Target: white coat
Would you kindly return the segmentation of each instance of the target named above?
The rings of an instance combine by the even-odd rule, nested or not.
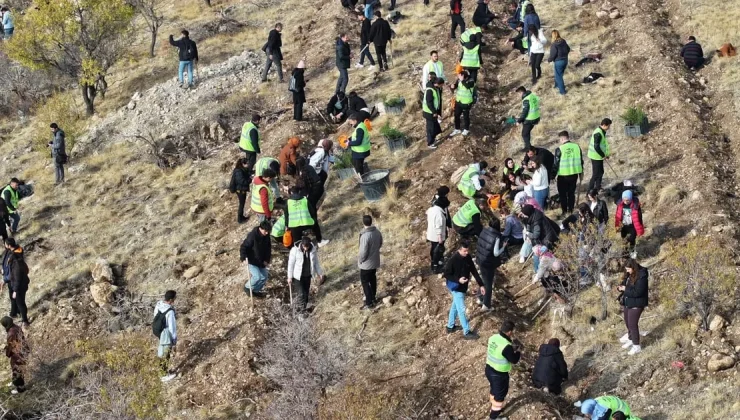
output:
[[[290,250],[287,272],[288,276],[288,282],[292,279],[300,280],[304,263],[303,252],[300,248],[300,242]],[[312,277],[321,276],[323,275],[323,271],[320,265],[317,252],[317,246],[313,244],[310,252],[311,268],[311,273]]]

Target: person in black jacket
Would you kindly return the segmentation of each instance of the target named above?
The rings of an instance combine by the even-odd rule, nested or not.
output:
[[[608,207],[606,201],[599,199],[598,194],[598,190],[592,189],[587,194],[589,202],[589,206],[595,218],[599,225],[600,229],[604,227],[608,221]]]
[[[24,259],[23,249],[19,246],[13,238],[8,238],[4,243],[6,251],[3,260],[4,281],[3,286],[7,283],[9,288],[10,308],[10,317],[15,318],[20,314],[24,327],[30,324],[27,314],[27,306],[25,302],[25,298],[30,282],[28,275],[29,269]]]
[[[545,148],[530,146],[525,153],[522,162],[522,168],[529,168],[529,162],[532,160],[537,160],[540,164],[544,165],[548,173],[548,180],[551,181],[555,178],[557,171],[554,170],[554,166],[555,158],[554,154]]]
[[[250,293],[250,289],[254,297],[262,298],[266,295],[261,291],[267,282],[268,276],[268,269],[271,259],[271,246],[269,234],[272,229],[270,222],[266,220],[251,231],[241,245],[240,250],[240,261],[248,266],[249,276],[249,280],[244,287],[245,293]]]
[[[371,21],[364,16],[364,14],[359,14],[358,19],[362,22],[360,35],[361,45],[360,44],[361,51],[359,61],[355,67],[358,68],[364,68],[364,60],[366,56],[370,63],[369,69],[373,69],[375,65],[375,62],[369,48],[371,28]]]
[[[250,190],[251,180],[250,176],[252,169],[247,158],[241,158],[236,161],[234,171],[233,169],[230,185],[230,191],[236,194],[238,199],[238,207],[237,220],[240,225],[248,220],[244,215],[244,210],[247,194]]]
[[[321,178],[305,157],[301,156],[296,159],[297,176],[298,180],[297,184],[301,191],[301,195],[305,196],[311,206],[318,210],[320,200],[324,192],[323,184]]]
[[[348,98],[343,91],[335,93],[330,99],[327,105],[326,111],[329,117],[333,122],[337,123],[341,123],[345,121],[347,117],[352,114],[349,111],[349,102]]]
[[[444,277],[446,280],[446,285],[452,296],[452,304],[449,313],[447,328],[447,334],[452,333],[462,328],[464,334],[463,339],[475,340],[479,338],[478,334],[470,329],[465,312],[465,303],[464,301],[470,279],[471,274],[475,279],[480,289],[480,293],[485,293],[485,289],[480,276],[477,271],[471,256],[469,254],[469,249],[470,243],[466,240],[461,240],[459,249],[447,262],[444,269]],[[460,318],[461,328],[455,325],[455,318]]]
[[[442,132],[439,120],[442,113],[442,105],[441,90],[444,85],[444,80],[435,76],[434,72],[430,72],[430,80],[427,84],[424,95],[424,105],[422,115],[426,122],[426,135],[428,148],[433,149],[438,148],[434,144],[436,136]]]
[[[547,217],[539,210],[535,209],[532,205],[526,204],[521,208],[520,218],[524,219],[523,222],[527,227],[527,235],[533,245],[544,245],[553,250],[559,238],[560,229],[558,225]]]
[[[552,41],[548,62],[553,62],[555,84],[561,95],[565,95],[567,92],[566,90],[563,76],[568,64],[568,55],[570,51],[570,48],[566,41],[561,37],[558,30],[552,30]]]
[[[277,23],[274,29],[269,32],[268,39],[263,48],[266,55],[266,59],[265,66],[262,72],[262,82],[267,82],[267,75],[272,64],[274,63],[278,74],[279,82],[283,83],[283,74],[281,62],[283,58],[281,50],[282,43],[281,38],[281,34],[283,27],[281,23]]]
[[[619,339],[623,344],[624,349],[630,348],[629,355],[637,354],[641,351],[640,341],[639,320],[643,311],[648,305],[648,272],[647,268],[640,266],[634,259],[628,258],[625,264],[625,274],[621,285],[617,287],[617,291],[621,293],[620,302],[623,308],[624,322],[629,332]]]
[[[581,233],[585,232],[589,225],[595,221],[595,217],[588,204],[586,203],[581,203],[578,207],[578,212],[570,215],[562,221],[562,232],[571,233]]]
[[[339,72],[339,76],[336,87],[335,92],[345,92],[348,84],[348,74],[347,69],[349,69],[352,57],[351,50],[350,52],[349,38],[348,34],[344,33],[337,38],[335,45],[336,59],[336,65]]]
[[[485,294],[479,295],[479,300],[481,307],[484,311],[488,311],[492,308],[491,301],[495,275],[495,270],[502,264],[501,257],[505,250],[507,245],[501,234],[500,219],[494,218],[489,221],[489,226],[483,229],[478,238],[476,250],[476,261],[479,267],[481,276],[485,290]]]
[[[362,121],[371,118],[371,114],[368,109],[368,106],[365,100],[361,97],[354,91],[352,91],[347,95],[348,105],[347,113],[350,115],[356,113],[361,115]]]
[[[540,388],[547,392],[557,395],[561,394],[562,390],[562,383],[568,379],[568,367],[560,348],[560,341],[556,338],[551,338],[547,344],[542,344],[539,349],[539,356],[535,364],[532,376],[532,380],[535,387]]]
[[[684,60],[685,65],[692,70],[694,70],[701,67],[704,63],[703,49],[702,49],[701,45],[696,42],[696,38],[693,36],[689,36],[686,44],[682,47],[680,55]]]
[[[477,6],[473,16],[473,23],[477,26],[484,27],[490,24],[496,17],[494,13],[490,11],[489,6],[490,0],[478,0]]]
[[[0,234],[3,240],[9,239],[8,238],[7,226],[11,226],[11,220],[10,222],[9,214],[5,200],[0,196]]]
[[[305,64],[304,60],[300,60],[296,67],[292,72],[292,76],[295,81],[294,89],[292,92],[293,96],[294,114],[293,119],[296,121],[302,121],[303,117],[303,105],[306,101],[305,96],[305,87],[306,83],[304,78]]]
[[[171,45],[179,48],[179,61],[178,78],[180,87],[183,87],[184,80],[183,75],[184,70],[187,68],[188,76],[188,87],[194,87],[193,76],[193,64],[198,62],[199,58],[196,43],[189,38],[189,32],[186,30],[181,31],[182,36],[179,40],[175,41],[173,35],[169,35],[169,41]]]
[[[376,20],[372,23],[369,37],[369,41],[373,42],[378,60],[379,71],[388,71],[388,62],[386,52],[387,43],[391,42],[392,32],[390,25],[386,20],[382,19],[380,10],[375,12]]]

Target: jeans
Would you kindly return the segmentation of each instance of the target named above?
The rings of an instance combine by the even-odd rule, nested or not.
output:
[[[279,81],[282,82],[283,80],[283,73],[282,69],[281,60],[273,55],[273,59],[270,59],[269,55],[266,55],[266,60],[264,68],[262,74],[262,81],[266,81],[269,70],[273,63],[274,63],[277,70]]]
[[[4,28],[4,39],[7,40],[11,39],[13,35],[14,29],[15,28]]]
[[[16,291],[16,296],[15,300],[12,296],[13,292],[9,286],[8,289],[11,306],[10,304],[10,317],[12,318],[20,314],[22,322],[28,322],[27,311],[27,306],[25,301],[26,291]]]
[[[495,268],[490,268],[483,265],[480,265],[479,269],[480,275],[484,284],[485,289],[485,293],[482,298],[483,305],[489,308],[491,308],[492,295],[495,277]]]
[[[624,312],[623,312],[625,324],[628,330],[628,336],[634,345],[640,345],[639,320],[644,309],[645,308],[624,308]]]
[[[541,76],[541,64],[544,57],[544,53],[531,53],[530,56],[530,64],[532,76],[532,84],[536,83]]]
[[[348,84],[348,73],[347,69],[338,67],[339,75],[339,79],[338,77],[335,93],[341,92],[345,92],[346,89]]]
[[[361,52],[359,62],[360,65],[364,64],[364,60],[366,56],[367,57],[369,61],[370,64],[374,66],[375,62],[369,48],[369,44],[363,44],[365,45],[361,45]]]
[[[568,64],[568,59],[558,60],[553,63],[555,84],[559,90],[560,94],[566,94],[565,84],[564,81],[563,76]]]
[[[604,160],[595,160],[591,159],[592,167],[592,173],[591,178],[589,184],[589,192],[593,189],[597,190],[601,189],[602,180],[604,173]]]
[[[455,129],[459,130],[461,126],[461,116],[462,118],[462,128],[465,130],[469,130],[470,126],[470,115],[471,105],[463,104],[456,102],[455,106],[454,115],[454,125]]]
[[[63,164],[55,163],[55,182],[58,184],[64,182],[64,168]]]
[[[452,16],[451,14],[451,27],[450,38],[455,40],[456,36],[456,29],[459,25],[461,34],[466,31],[465,30],[465,24],[464,20],[462,16],[458,14],[457,15],[453,14]]]
[[[376,56],[377,56],[379,68],[380,70],[387,69],[388,69],[388,61],[386,51],[386,45],[381,46],[377,45],[375,45]]]
[[[447,327],[452,329],[455,325],[455,319],[456,317],[460,319],[460,323],[463,329],[464,334],[468,334],[470,330],[469,324],[465,312],[465,293],[454,291],[450,291],[452,298],[452,303],[450,308]]]
[[[370,306],[375,304],[376,298],[377,286],[376,269],[366,270],[360,269],[360,278],[363,291],[365,298],[365,304]]]
[[[548,194],[549,192],[549,188],[545,188],[547,189],[538,190],[534,190],[534,197],[537,202],[544,211],[547,207],[546,208]]]
[[[520,250],[520,257],[526,259],[532,252],[532,245],[530,241],[527,240],[523,241],[522,246]]]
[[[245,286],[246,289],[250,289],[250,285],[253,292],[260,292],[266,284],[268,277],[268,269],[255,266],[256,265],[248,264],[248,268],[250,275],[251,280],[247,282]]]
[[[179,83],[183,85],[183,73],[187,66],[188,78],[188,84],[192,86],[193,84],[193,61],[192,60],[188,61],[179,61],[178,77]]]
[[[576,196],[575,195],[578,183],[578,174],[562,176],[557,176],[557,188],[559,196],[561,209],[563,214],[573,213],[574,209]]]
[[[16,212],[17,213],[13,213],[9,214],[10,219],[12,219],[11,232],[15,234],[18,230],[18,226],[20,222],[21,216]]]
[[[364,13],[365,18],[371,20],[372,20],[374,16],[373,14],[374,12],[374,8],[371,6],[365,6]]]
[[[245,216],[244,215],[244,209],[246,201],[247,193],[245,192],[238,192],[236,193],[238,200],[238,206],[237,221],[240,222],[246,220]]]

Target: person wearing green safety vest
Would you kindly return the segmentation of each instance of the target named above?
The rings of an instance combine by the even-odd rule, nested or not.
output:
[[[256,156],[261,152],[260,145],[261,136],[259,132],[259,124],[261,120],[261,116],[258,114],[253,114],[250,121],[246,123],[243,126],[239,142],[240,149],[245,152],[249,165],[253,167],[256,161]]]
[[[553,170],[557,175],[557,187],[563,217],[574,212],[576,201],[576,192],[579,180],[582,181],[583,177],[583,160],[581,148],[578,144],[571,142],[567,131],[560,131],[559,136],[560,146],[555,150],[554,157]]]
[[[354,130],[348,144],[352,154],[352,161],[355,171],[361,176],[364,172],[364,161],[370,154],[371,144],[369,131],[358,113],[353,113],[347,120],[354,129]]]
[[[466,198],[471,199],[475,198],[477,192],[481,191],[486,182],[479,177],[486,174],[487,162],[485,161],[480,162],[469,165],[465,172],[463,174],[457,186],[457,187]]]
[[[459,57],[460,65],[469,72],[470,76],[474,82],[477,82],[477,73],[482,64],[481,53],[481,47],[483,43],[482,36],[482,32],[480,27],[474,25],[473,27],[467,30],[461,35],[460,40],[462,47]]]
[[[469,199],[455,214],[452,219],[452,223],[454,228],[458,234],[465,238],[476,237],[482,232],[481,213],[474,199]]]
[[[512,37],[508,39],[508,43],[512,46],[513,49],[518,51],[522,54],[526,54],[529,46],[527,38],[523,35],[523,23],[517,20],[517,21],[513,29],[517,32],[516,36]]]
[[[250,193],[251,193],[250,209],[258,215],[258,219],[260,222],[271,219],[275,201],[274,194],[269,186],[272,179],[276,177],[275,172],[270,168],[263,170],[262,175],[256,176],[253,179]]]
[[[517,120],[517,126],[522,126],[522,133],[521,133],[524,145],[524,150],[531,148],[531,132],[535,126],[540,122],[540,102],[539,97],[527,89],[523,86],[519,86],[515,92],[520,94],[522,99],[522,112],[520,116]]]
[[[517,364],[521,358],[520,345],[513,341],[513,333],[516,325],[510,320],[503,321],[503,323],[498,334],[492,335],[488,341],[486,361],[485,374],[490,386],[490,395],[489,399],[491,404],[490,419],[497,419],[503,410],[505,400],[509,390],[509,374],[513,364]]]
[[[453,137],[459,134],[465,136],[469,136],[470,120],[470,110],[475,102],[476,88],[476,82],[470,77],[470,73],[464,69],[458,76],[457,81],[449,87],[457,92],[454,113],[454,130],[450,133],[449,137]],[[461,128],[461,116],[464,123]]]
[[[2,191],[2,197],[5,202],[6,208],[8,215],[12,220],[11,231],[14,234],[18,232],[18,227],[21,218],[18,212],[19,194],[18,189],[20,182],[17,178],[12,178],[10,182]]]
[[[270,235],[275,242],[282,245],[283,241],[283,236],[286,230],[285,221],[285,216],[281,215],[275,222],[272,226],[271,230]]]
[[[276,176],[271,179],[270,183],[270,187],[277,202],[282,202],[280,198],[280,193],[278,185],[278,176],[276,175],[280,173],[280,163],[277,159],[270,157],[262,157],[255,162],[254,169],[254,176],[261,176],[265,169],[269,169],[273,170]]]
[[[528,5],[532,4],[530,0],[525,0],[521,1],[519,9],[518,8],[519,15],[518,17],[520,22],[524,22],[524,19],[526,15],[526,9]]]
[[[604,118],[599,127],[595,129],[590,139],[587,156],[591,160],[592,166],[592,173],[588,190],[590,191],[594,189],[600,190],[604,173],[604,160],[610,158],[610,146],[607,139],[607,132],[613,122],[608,118]]]
[[[322,239],[322,235],[315,207],[311,205],[307,198],[300,193],[300,188],[293,186],[289,189],[289,197],[286,203],[286,208],[284,213],[285,225],[290,231],[293,238],[294,243],[299,242],[308,231],[312,231],[321,248],[330,241]]]
[[[430,80],[426,86],[422,103],[422,114],[426,124],[426,138],[428,148],[433,149],[438,148],[434,143],[437,135],[441,133],[440,120],[442,112],[442,97],[441,92],[444,85],[444,80],[438,77],[432,72],[430,72]]]
[[[592,420],[607,420],[611,419],[613,414],[620,411],[627,419],[632,419],[631,414],[631,410],[627,402],[616,396],[602,396],[594,399],[587,399],[580,404],[581,413],[583,414],[590,415]]]

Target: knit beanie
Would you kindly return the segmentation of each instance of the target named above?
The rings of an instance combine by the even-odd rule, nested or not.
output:
[[[633,196],[633,194],[632,190],[626,190],[622,192],[622,200],[632,200]]]
[[[11,317],[7,316],[6,316],[1,319],[0,320],[0,325],[2,325],[5,329],[6,331],[10,329],[13,325],[13,321]]]

